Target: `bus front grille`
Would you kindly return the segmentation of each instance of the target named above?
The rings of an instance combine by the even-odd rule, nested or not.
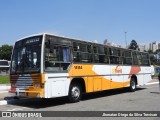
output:
[[[39,74],[29,75],[31,74],[26,74],[24,75],[11,75],[10,79],[11,83],[11,89],[17,89],[21,91],[27,90],[29,87],[33,87],[34,84],[39,84],[40,82],[40,75]]]

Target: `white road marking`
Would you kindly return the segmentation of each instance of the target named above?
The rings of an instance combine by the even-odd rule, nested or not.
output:
[[[146,88],[156,88],[160,89],[156,86],[150,86],[148,87]]]
[[[1,100],[0,103],[0,105],[7,105],[7,101],[5,100]]]
[[[153,82],[149,83],[146,83],[146,85],[158,84],[160,83],[158,82]]]
[[[0,91],[0,93],[8,93],[8,91]]]
[[[5,110],[8,111],[21,111],[25,108],[27,107],[22,107],[20,108],[16,108]]]

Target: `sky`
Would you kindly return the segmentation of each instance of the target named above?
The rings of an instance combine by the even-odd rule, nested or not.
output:
[[[160,42],[160,5],[160,0],[0,0],[0,45],[6,44],[13,45],[15,41],[26,36],[39,33],[48,33],[74,38],[80,39],[88,41],[92,41],[96,40],[98,43],[102,43],[106,39],[110,42],[121,45],[125,45],[125,32],[127,32],[126,35],[127,44],[130,44],[131,40],[136,40],[138,44],[147,44],[155,41]]]

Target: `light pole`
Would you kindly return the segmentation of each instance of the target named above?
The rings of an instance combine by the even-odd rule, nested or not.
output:
[[[127,43],[126,36],[127,32],[125,32],[125,37],[126,49],[127,47]]]

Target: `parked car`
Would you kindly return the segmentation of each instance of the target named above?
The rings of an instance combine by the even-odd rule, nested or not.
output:
[[[9,74],[9,70],[10,66],[7,60],[0,60],[0,75],[5,75]]]

